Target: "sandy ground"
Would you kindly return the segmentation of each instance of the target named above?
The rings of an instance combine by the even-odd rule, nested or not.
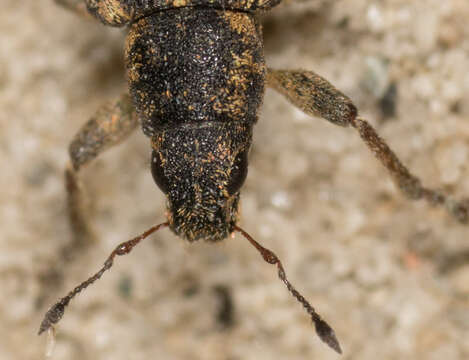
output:
[[[469,359],[469,230],[449,217],[444,210],[408,201],[396,189],[385,172],[351,129],[339,128],[318,119],[308,118],[269,89],[255,134],[248,178],[242,194],[242,224],[257,240],[278,253],[292,281],[336,330],[344,351],[343,359]],[[69,251],[66,263],[61,255],[72,239],[65,212],[65,196],[62,175],[67,159],[67,145],[74,133],[104,101],[125,91],[122,60],[123,32],[75,17],[48,0],[32,1],[2,0],[0,19],[0,359],[42,359],[47,338],[35,336],[44,311],[60,296],[99,267],[115,245],[164,220],[164,198],[154,185],[148,170],[149,142],[139,131],[128,142],[108,152],[83,171],[83,178],[93,203],[92,219],[100,241],[83,250]],[[265,47],[268,64],[277,68],[310,68],[325,76],[350,96],[405,162],[426,183],[458,196],[469,195],[469,2],[465,0],[309,1],[281,6],[265,17]],[[278,280],[275,269],[263,262],[255,250],[239,235],[218,245],[200,244],[189,246],[165,229],[124,258],[97,284],[74,301],[59,326],[54,359],[231,359],[338,359],[337,355],[318,340],[307,317]]]

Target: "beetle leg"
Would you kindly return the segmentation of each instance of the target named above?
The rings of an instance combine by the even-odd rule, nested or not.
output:
[[[111,102],[103,105],[91,119],[82,127],[74,137],[69,147],[70,162],[65,171],[65,181],[68,198],[67,202],[70,222],[75,237],[76,243],[89,243],[93,237],[93,233],[90,226],[86,220],[86,204],[81,183],[78,177],[78,173],[81,168],[86,165],[107,149],[118,144],[129,136],[135,129],[139,123],[136,113],[129,96],[126,94],[119,97],[117,101]]]
[[[465,224],[469,222],[469,198],[458,200],[452,198],[439,191],[423,186],[419,178],[410,173],[386,143],[366,120],[357,115],[357,110],[352,101],[338,90],[326,80],[313,72],[300,70],[285,71],[268,69],[267,77],[268,85],[283,95],[294,105],[309,115],[321,117],[337,125],[344,126],[351,126],[357,130],[363,141],[387,170],[398,187],[411,200],[424,199],[432,205],[441,205],[445,207],[451,216],[460,222]]]
[[[82,17],[92,18],[91,17],[89,13],[88,13],[86,5],[85,0],[54,0],[55,2],[64,8]]]
[[[106,25],[122,27],[130,21],[133,15],[133,10],[139,5],[135,4],[127,4],[127,0],[55,0],[56,3],[80,16],[90,18],[94,17]]]

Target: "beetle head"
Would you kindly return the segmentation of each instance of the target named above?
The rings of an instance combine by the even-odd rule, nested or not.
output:
[[[151,167],[154,180],[167,197],[167,215],[170,228],[178,235],[190,241],[202,239],[213,241],[222,240],[234,231],[234,226],[238,219],[239,191],[247,175],[247,157],[251,142],[252,125],[241,123],[208,122],[201,125],[184,125],[173,129],[163,130],[152,138],[152,145],[153,149]]]

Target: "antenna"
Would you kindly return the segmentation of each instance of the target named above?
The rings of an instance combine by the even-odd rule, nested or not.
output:
[[[53,325],[59,322],[63,315],[66,307],[75,296],[99,279],[100,279],[104,272],[108,270],[112,267],[115,256],[122,256],[128,254],[139,242],[160,229],[169,225],[168,221],[163,223],[159,224],[152,227],[140,235],[132,239],[118,245],[112,252],[106,260],[103,266],[99,271],[76,287],[65,296],[62,298],[47,311],[41,324],[39,330],[38,335],[51,328],[53,329]]]
[[[320,316],[310,304],[294,287],[287,278],[281,262],[275,254],[270,250],[263,247],[246,232],[241,228],[235,225],[234,230],[241,233],[260,253],[265,261],[270,264],[277,265],[279,278],[281,279],[286,286],[289,292],[302,304],[306,311],[310,316],[315,325],[316,332],[320,339],[339,354],[343,354],[341,348],[334,331]]]

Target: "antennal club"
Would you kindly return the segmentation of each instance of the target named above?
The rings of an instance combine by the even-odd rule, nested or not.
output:
[[[277,265],[279,278],[281,279],[286,286],[289,292],[302,304],[306,311],[310,316],[315,325],[316,332],[320,339],[339,354],[343,354],[341,348],[334,331],[320,316],[310,304],[294,287],[287,278],[281,262],[275,254],[270,250],[262,246],[245,231],[239,227],[235,225],[234,230],[241,233],[260,253],[265,261],[270,264]]]
[[[125,255],[131,252],[132,249],[141,241],[153,233],[164,227],[168,227],[169,223],[165,222],[152,227],[140,235],[132,239],[118,245],[109,256],[106,260],[103,267],[99,271],[76,287],[65,296],[62,298],[47,311],[41,324],[38,334],[39,335],[60,321],[64,313],[65,308],[75,296],[99,279],[100,279],[104,272],[108,270],[112,267],[115,257]]]

